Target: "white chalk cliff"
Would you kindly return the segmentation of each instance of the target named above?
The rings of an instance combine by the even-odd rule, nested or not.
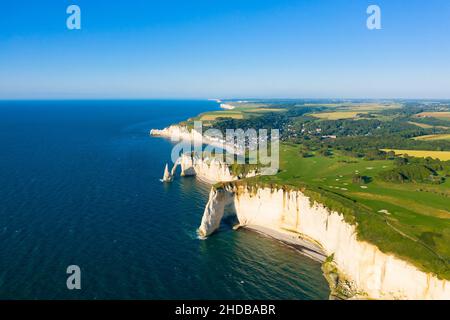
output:
[[[240,147],[233,145],[227,144],[225,140],[205,135],[193,129],[190,129],[185,126],[177,125],[172,125],[168,127],[163,129],[154,129],[150,130],[150,135],[162,137],[169,138],[173,141],[179,141],[181,140],[188,141],[194,144],[200,144],[198,145],[207,144],[220,148],[234,154],[242,154],[242,151]]]
[[[202,134],[194,130],[189,130],[187,127],[183,126],[176,125],[172,125],[168,127],[160,130],[161,129],[153,129],[150,131],[150,135],[157,136],[161,136],[170,138],[174,138],[176,140],[201,140],[202,138]]]
[[[205,159],[187,154],[183,154],[179,159],[179,161],[181,168],[181,176],[195,176],[200,179],[213,184],[219,182],[227,182],[239,179],[233,175],[230,170],[227,164],[219,160],[212,158],[205,158]]]
[[[197,155],[192,155],[189,153],[183,153],[175,163],[170,175],[175,176],[176,166],[181,165],[181,176],[195,176],[202,180],[212,184],[219,182],[227,182],[257,175],[257,171],[252,171],[243,176],[237,177],[233,175],[228,166],[224,161],[214,158],[204,158]],[[229,145],[223,140],[217,138],[204,135],[193,129],[191,130],[184,126],[177,125],[173,125],[163,129],[152,129],[149,135],[169,138],[175,141],[185,140],[195,144],[195,143],[212,145],[235,154],[240,154],[238,146]]]
[[[357,239],[355,226],[345,222],[343,216],[337,212],[332,211],[317,203],[310,203],[310,199],[299,191],[286,191],[279,189],[261,188],[251,191],[244,186],[229,186],[221,189],[212,189],[198,232],[201,236],[206,237],[217,229],[224,214],[225,207],[230,206],[238,218],[240,225],[264,231],[274,232],[285,237],[294,237],[306,239],[320,247],[325,255],[333,258],[331,263],[339,270],[339,277],[345,280],[346,284],[355,297],[364,298],[387,299],[450,299],[450,281],[440,280],[434,275],[420,271],[414,266],[392,255],[383,253],[374,245]]]

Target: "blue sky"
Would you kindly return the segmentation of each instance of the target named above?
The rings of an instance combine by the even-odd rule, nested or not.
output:
[[[266,98],[315,98],[450,98],[450,0],[371,0],[163,0],[158,1],[146,0],[95,0],[39,0],[31,1],[16,0],[0,3],[0,99],[65,98],[241,98],[245,97]],[[366,8],[371,4],[378,4],[382,11],[382,30],[369,31],[366,27]],[[82,12],[82,30],[68,30],[66,26],[66,8],[71,4],[78,4]]]

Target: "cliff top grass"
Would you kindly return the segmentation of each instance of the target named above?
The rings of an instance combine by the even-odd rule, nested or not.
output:
[[[330,209],[342,213],[346,222],[357,225],[358,238],[378,246],[381,251],[397,256],[411,263],[421,270],[435,274],[440,278],[450,280],[450,215],[449,209],[450,197],[450,181],[437,185],[409,183],[389,183],[377,178],[378,173],[393,168],[394,164],[393,160],[380,160],[370,161],[346,156],[336,153],[329,157],[316,155],[312,157],[304,158],[299,155],[299,146],[286,144],[281,144],[280,149],[280,172],[274,176],[264,176],[246,179],[235,183],[250,187],[254,186],[300,190],[313,200],[324,205]],[[355,175],[371,177],[371,181],[367,183],[353,181]]]

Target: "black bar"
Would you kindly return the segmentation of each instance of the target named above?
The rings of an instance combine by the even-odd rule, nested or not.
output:
[[[23,312],[42,312],[47,315],[54,315],[61,319],[65,319],[66,315],[80,317],[82,320],[95,315],[102,316],[106,313],[129,319],[131,314],[139,315],[138,319],[256,319],[303,319],[307,320],[326,317],[350,318],[354,316],[362,319],[368,316],[383,319],[393,312],[399,312],[404,317],[409,314],[413,315],[417,312],[429,310],[438,313],[441,308],[444,313],[450,305],[449,301],[360,301],[356,300],[348,301],[256,301],[189,300],[163,301],[158,300],[144,301],[111,301],[107,300],[97,301],[62,301],[0,301],[0,310],[5,311],[9,309],[17,315]],[[208,311],[205,316],[206,307]]]

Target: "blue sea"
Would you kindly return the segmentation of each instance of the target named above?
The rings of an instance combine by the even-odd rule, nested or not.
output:
[[[219,109],[217,103],[210,101],[124,101],[1,101],[0,107],[0,299],[328,299],[329,290],[318,263],[300,254],[294,249],[275,240],[245,229],[234,231],[226,226],[206,240],[199,240],[196,234],[209,193],[209,186],[192,178],[176,178],[172,184],[160,183],[165,163],[170,160],[171,142],[162,138],[151,138],[148,133],[150,128],[161,128],[209,110]],[[68,290],[66,269],[70,264],[81,267],[81,290]]]

